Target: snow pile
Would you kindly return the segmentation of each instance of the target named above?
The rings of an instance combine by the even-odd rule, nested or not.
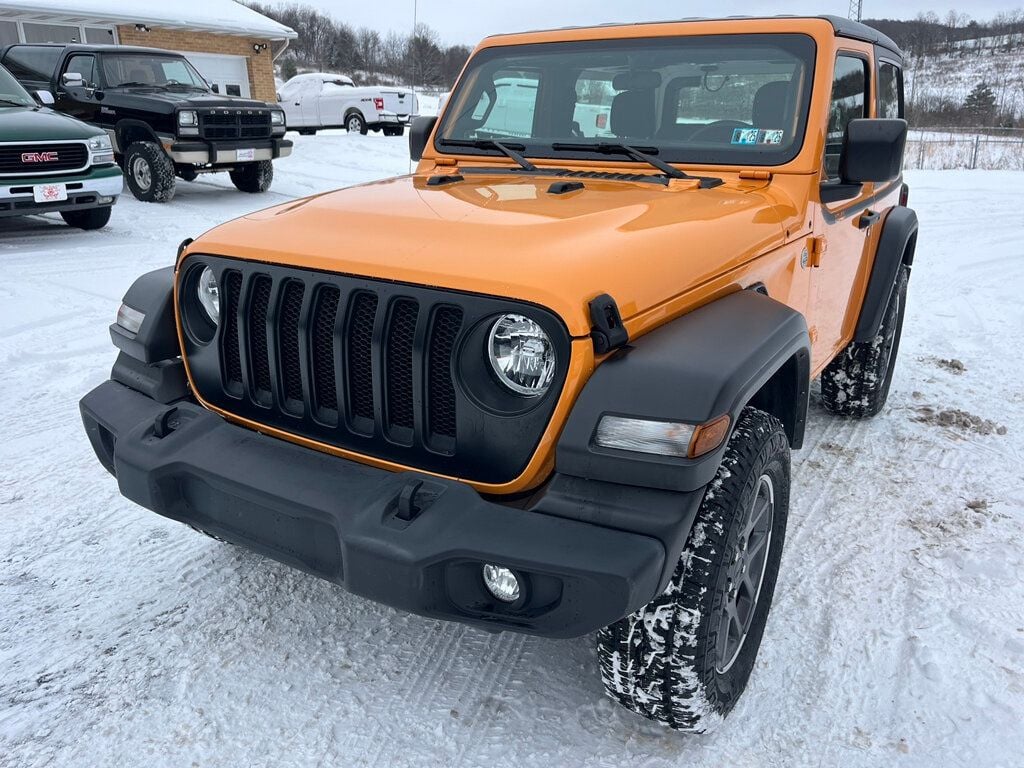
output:
[[[1024,365],[1021,361],[1024,173],[913,172],[907,176],[922,225],[900,358],[889,404],[878,418],[862,422],[837,419],[812,406],[805,449],[794,453],[794,491],[776,599],[749,691],[715,735],[695,737],[670,733],[621,709],[603,695],[592,636],[566,642],[493,634],[411,616],[353,597],[327,583],[215,541],[129,504],[96,461],[79,422],[77,399],[108,376],[114,353],[106,333],[124,291],[139,273],[172,263],[177,242],[229,218],[294,197],[407,171],[406,139],[328,133],[296,139],[295,155],[278,162],[273,192],[258,197],[237,193],[225,177],[181,184],[173,203],[160,206],[122,198],[107,229],[89,234],[68,229],[55,217],[3,221],[0,239],[0,767],[59,766],[506,766],[904,766],[1020,766],[1024,735]],[[967,417],[926,419],[927,409],[971,414],[1007,429],[982,435]]]

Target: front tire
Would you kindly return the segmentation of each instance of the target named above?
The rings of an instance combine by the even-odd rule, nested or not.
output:
[[[246,164],[229,172],[230,178],[238,190],[248,193],[262,193],[268,191],[272,183],[274,173],[272,160],[264,160]]]
[[[878,414],[885,405],[890,389],[899,347],[904,317],[909,277],[909,269],[901,267],[880,326],[877,335],[869,342],[852,342],[826,367],[821,376],[821,396],[824,407],[835,414],[853,418],[866,418]]]
[[[124,171],[127,184],[135,197],[141,201],[163,203],[172,199],[175,189],[175,165],[160,146],[151,141],[137,141],[129,146],[124,158]]]
[[[748,407],[741,413],[716,476],[706,492],[680,559],[665,591],[641,609],[599,632],[598,651],[602,679],[608,695],[630,710],[677,730],[701,733],[713,729],[733,709],[748,682],[765,627],[779,569],[788,511],[791,451],[780,421],[762,411]]]
[[[358,133],[365,136],[368,132],[368,126],[363,116],[357,112],[351,112],[345,119],[345,127],[349,133]]]
[[[109,222],[112,210],[111,206],[90,209],[67,211],[61,212],[61,216],[66,223],[70,226],[85,230],[93,230],[102,228]]]

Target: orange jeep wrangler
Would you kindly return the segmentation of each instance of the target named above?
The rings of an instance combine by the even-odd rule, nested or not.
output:
[[[168,517],[332,581],[357,594],[409,611],[486,628],[568,638],[594,632],[607,693],[633,711],[680,730],[707,731],[732,709],[751,675],[779,571],[790,495],[790,451],[803,443],[811,381],[820,376],[823,406],[844,417],[871,417],[883,408],[892,379],[918,227],[900,176],[905,138],[900,51],[888,37],[844,18],[788,18],[674,21],[491,36],[477,47],[439,118],[419,118],[409,136],[415,173],[283,204],[234,220],[181,245],[175,266],[145,274],[129,289],[110,333],[119,353],[111,378],[82,399],[81,412],[94,449],[127,498]]]

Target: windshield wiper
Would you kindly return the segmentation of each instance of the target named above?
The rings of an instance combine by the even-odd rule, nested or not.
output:
[[[129,87],[156,87],[156,85],[152,83],[146,83],[134,81],[127,81],[112,87],[118,88]]]
[[[638,147],[621,143],[612,142],[576,143],[556,142],[551,145],[554,151],[590,151],[605,154],[624,154],[640,162],[644,162],[657,169],[670,178],[700,181],[700,188],[711,188],[723,184],[722,179],[714,177],[692,176],[666,163],[655,156],[660,151],[655,147]]]
[[[495,148],[517,163],[525,170],[531,172],[536,172],[538,168],[521,155],[517,150],[521,151],[525,150],[525,146],[521,144],[508,144],[501,141],[490,139],[455,139],[441,138],[440,143],[447,146],[466,147],[481,149]]]
[[[39,106],[33,102],[30,103],[3,98],[0,98],[0,103],[7,104],[14,106],[25,106],[23,107],[32,106]]]

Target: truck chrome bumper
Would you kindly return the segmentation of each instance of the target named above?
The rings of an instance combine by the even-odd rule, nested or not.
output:
[[[292,150],[292,141],[284,139],[272,139],[249,142],[233,142],[227,146],[197,142],[179,142],[170,146],[168,154],[176,163],[187,164],[196,164],[233,165],[239,163],[269,160],[290,156]]]
[[[113,205],[123,190],[123,178],[119,169],[113,166],[107,168],[99,168],[84,176],[36,178],[32,179],[0,179],[0,217],[27,215],[50,212],[56,212]],[[67,200],[48,203],[38,203],[34,201],[33,188],[38,184],[65,183],[68,196]]]

